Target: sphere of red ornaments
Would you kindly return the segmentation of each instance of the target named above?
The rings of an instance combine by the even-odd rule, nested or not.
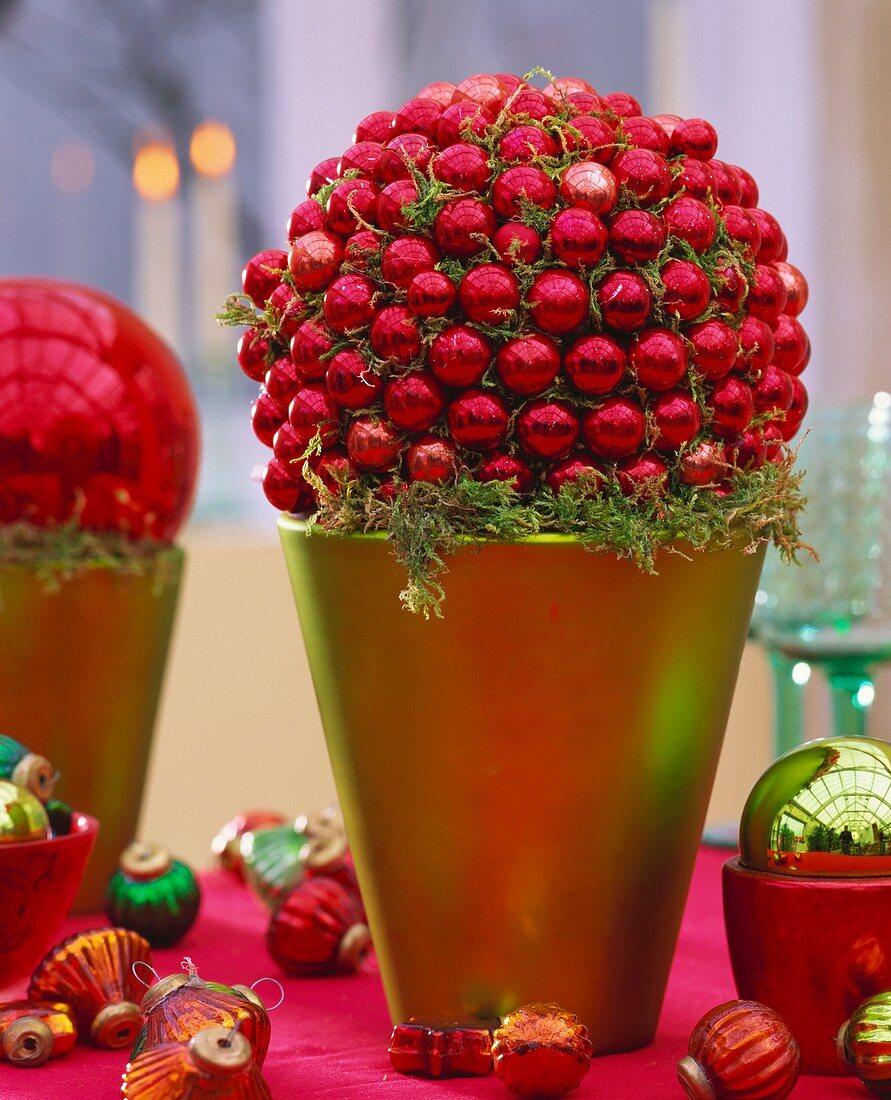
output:
[[[341,155],[316,166],[304,201],[296,201],[287,223],[287,250],[267,249],[246,263],[243,290],[256,315],[238,345],[238,365],[264,388],[253,406],[254,433],[275,451],[263,480],[273,504],[303,508],[319,503],[318,478],[305,490],[300,477],[313,470],[332,493],[349,477],[388,501],[403,481],[443,486],[461,478],[503,482],[527,497],[541,490],[639,493],[729,493],[735,480],[769,462],[783,462],[808,406],[802,376],[811,348],[800,318],[808,297],[807,281],[787,257],[787,240],[776,218],[761,206],[757,184],[747,171],[717,157],[718,135],[707,119],[645,114],[632,95],[598,92],[581,77],[558,77],[543,88],[510,74],[477,73],[458,83],[432,82],[399,107],[366,115]]]

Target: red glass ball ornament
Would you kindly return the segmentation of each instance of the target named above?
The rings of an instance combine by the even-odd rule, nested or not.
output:
[[[582,479],[588,480],[591,490],[595,492],[601,487],[603,479],[603,467],[591,458],[578,455],[573,455],[555,464],[548,470],[545,480],[549,488],[556,494],[567,484],[573,484]]]
[[[310,466],[323,483],[328,492],[336,496],[341,494],[346,483],[355,480],[358,476],[358,471],[351,461],[346,451],[341,447],[334,447],[310,459]]]
[[[585,90],[579,89],[563,96],[562,101],[558,99],[562,104],[564,111],[569,111],[573,116],[588,115],[592,112],[600,112],[604,110],[602,98],[592,90]]]
[[[417,236],[401,236],[392,241],[385,247],[381,256],[381,273],[387,281],[401,288],[407,288],[414,276],[423,271],[431,271],[439,258],[439,252],[434,243],[428,238]]]
[[[433,160],[432,170],[435,177],[455,190],[469,192],[481,192],[485,190],[490,180],[491,170],[486,152],[482,147],[462,142],[457,142],[442,150]]]
[[[242,285],[244,293],[261,309],[265,307],[267,300],[275,289],[280,284],[282,275],[288,264],[287,254],[279,249],[269,249],[258,253],[248,261],[242,272]]]
[[[685,155],[704,161],[709,161],[715,155],[718,144],[718,137],[715,128],[705,120],[697,118],[687,118],[678,122],[674,128],[671,137],[671,150],[673,155]]]
[[[372,182],[379,182],[383,150],[383,144],[378,141],[364,141],[353,144],[343,154],[338,165],[338,177],[344,177],[349,173],[358,172],[361,177]]]
[[[377,218],[379,226],[388,232],[392,232],[408,228],[410,216],[406,209],[417,201],[418,195],[417,190],[413,182],[408,179],[400,179],[388,184],[381,192],[378,199]]]
[[[687,371],[687,349],[684,339],[676,333],[668,329],[658,328],[651,328],[642,332],[633,342],[630,349],[630,360],[640,384],[651,390],[658,391],[667,390],[676,385]]]
[[[416,97],[403,105],[395,114],[392,124],[392,131],[394,135],[398,135],[411,132],[425,134],[431,134],[435,129],[438,121],[443,111],[443,105],[435,100],[431,99]]]
[[[237,358],[239,365],[246,376],[254,381],[260,382],[264,379],[268,366],[270,343],[257,327],[252,327],[245,330],[240,336],[237,347]]]
[[[715,193],[715,179],[709,162],[698,160],[688,156],[677,159],[674,164],[681,169],[673,175],[671,187],[671,194],[685,193],[703,201]]]
[[[345,261],[359,270],[366,270],[370,259],[381,251],[380,237],[370,230],[360,229],[349,236],[344,245]]]
[[[344,257],[343,246],[339,238],[333,234],[322,230],[306,233],[293,242],[288,257],[288,267],[291,273],[295,287],[299,290],[315,292],[325,289],[336,276]]]
[[[330,157],[318,163],[312,170],[307,183],[307,195],[310,199],[327,184],[333,182],[337,178],[338,157]]]
[[[734,165],[732,166],[735,170],[739,178],[741,191],[740,205],[747,208],[753,208],[757,207],[759,199],[759,192],[757,184],[753,177],[746,169]]]
[[[738,170],[731,165],[716,159],[711,159],[710,165],[715,183],[717,197],[723,205],[739,205],[742,197],[742,187]]]
[[[353,137],[354,143],[369,141],[381,143],[389,137],[392,131],[392,123],[395,116],[393,111],[376,111],[363,118],[358,125]]]
[[[0,364],[0,522],[29,521],[35,523],[65,522],[75,515],[79,500],[85,507],[75,518],[82,529],[115,529],[129,536],[173,540],[188,515],[196,480],[199,442],[196,409],[184,372],[171,350],[135,313],[114,298],[82,285],[37,279],[0,279],[0,313],[2,333]],[[239,360],[245,372],[259,373],[266,350],[249,338],[239,347]]]
[[[494,114],[498,113],[508,92],[503,82],[494,74],[473,74],[457,84],[453,96],[453,102],[457,103],[462,100],[467,99],[479,104]]]
[[[531,334],[507,341],[499,350],[496,359],[496,372],[507,389],[517,394],[529,396],[541,393],[552,384],[560,369],[560,352],[553,340],[539,334]]]
[[[438,121],[435,135],[439,146],[443,149],[457,142],[465,140],[472,135],[481,136],[485,134],[487,126],[494,121],[493,115],[483,106],[470,100],[463,100],[446,107]]]
[[[620,132],[626,142],[633,147],[648,149],[659,153],[664,156],[668,154],[669,148],[669,139],[663,128],[653,119],[640,115],[623,119]]]
[[[520,222],[511,221],[500,226],[493,235],[492,242],[504,262],[510,264],[520,262],[526,264],[534,264],[541,255],[543,250],[541,237],[535,229]]]
[[[762,430],[762,438],[765,445],[766,457],[768,461],[775,461],[780,457],[783,444],[783,437],[779,428],[776,423],[767,423]]]
[[[492,450],[503,443],[508,434],[510,419],[508,410],[503,400],[491,390],[473,389],[460,394],[449,406],[447,417],[449,432],[457,445],[468,450],[482,452]]]
[[[615,388],[623,378],[627,364],[627,357],[624,349],[609,337],[601,335],[586,335],[579,338],[567,352],[564,363],[565,373],[577,390],[587,395],[602,395]]]
[[[789,443],[797,433],[806,414],[809,403],[808,394],[799,377],[792,377],[793,395],[791,404],[784,418],[777,421],[778,427],[784,441]]]
[[[809,356],[809,340],[798,319],[781,313],[773,325],[774,350],[771,362],[791,375],[798,375],[804,370]]]
[[[582,434],[585,444],[594,454],[607,459],[619,459],[635,453],[644,440],[646,429],[645,415],[641,406],[629,398],[616,396],[607,399],[596,408],[585,414],[582,423]]]
[[[652,116],[653,120],[661,127],[670,139],[675,127],[682,117],[675,114],[667,113]]]
[[[340,429],[340,409],[323,383],[308,383],[292,399],[288,412],[288,420],[295,433],[297,441],[306,448],[318,433],[323,449],[334,445],[337,441]]]
[[[712,412],[711,423],[713,431],[718,435],[731,438],[742,433],[748,425],[754,413],[754,405],[751,387],[746,382],[734,375],[730,375],[716,383],[705,403]]]
[[[352,348],[345,348],[335,354],[327,364],[326,385],[329,393],[340,406],[350,409],[366,409],[379,400],[383,390],[383,386],[380,376],[367,364],[358,351]]]
[[[702,425],[702,417],[698,404],[689,394],[679,390],[670,390],[661,394],[650,407],[657,431],[654,447],[658,450],[678,450],[697,435]]]
[[[612,162],[616,154],[616,137],[615,132],[606,119],[587,115],[578,115],[563,123],[560,129],[560,136],[564,147],[567,151],[584,150],[588,160],[593,160],[606,165]]]
[[[459,286],[458,295],[461,308],[468,319],[479,324],[499,325],[507,322],[519,305],[520,291],[517,279],[506,266],[489,263],[472,267],[464,276]]]
[[[278,358],[270,367],[265,378],[265,388],[270,397],[280,405],[286,408],[301,386],[302,380],[293,361],[289,356]]]
[[[289,470],[295,469],[297,463],[302,463],[304,453],[306,449],[305,445],[301,444],[299,437],[288,421],[285,421],[273,437],[272,447],[275,457]],[[275,822],[279,824],[283,822]]]
[[[602,97],[605,109],[622,118],[628,118],[642,114],[641,106],[635,97],[627,93],[620,92],[606,94]]]
[[[624,331],[632,331],[642,327],[649,318],[652,308],[652,295],[645,281],[635,273],[627,271],[615,271],[608,274],[599,285],[596,295],[604,325]]]
[[[503,452],[499,452],[485,457],[476,471],[477,480],[484,481],[498,480],[509,483],[516,492],[520,494],[528,493],[532,489],[534,478],[532,471],[526,462],[520,457]]]
[[[297,295],[291,287],[283,282],[274,290],[267,303],[267,309],[273,320],[273,325],[278,336],[285,341],[289,340],[299,328],[305,311],[305,303]]]
[[[295,513],[306,510],[312,506],[313,501],[310,487],[300,475],[293,476],[288,468],[278,458],[273,458],[265,468],[262,480],[262,487],[268,501],[279,511]]]
[[[516,419],[516,434],[522,448],[533,457],[552,460],[565,458],[576,444],[580,429],[579,420],[573,407],[565,401],[538,399],[527,404]]]
[[[544,171],[534,166],[521,164],[508,168],[497,177],[492,188],[491,198],[496,214],[505,219],[519,218],[522,214],[524,202],[547,210],[555,205],[557,192],[553,183]]]
[[[725,452],[729,463],[739,469],[759,469],[767,459],[767,446],[760,430],[750,428],[726,446]]]
[[[324,215],[321,207],[318,202],[312,199],[307,199],[296,206],[289,217],[286,229],[287,237],[290,242],[308,232],[324,229]]]
[[[461,258],[468,258],[477,254],[485,247],[485,238],[491,238],[495,231],[496,221],[492,207],[481,199],[463,198],[446,203],[434,219],[433,235],[437,244],[445,255]]]
[[[690,261],[678,260],[670,260],[661,270],[661,278],[665,288],[662,304],[666,312],[676,316],[683,320],[693,320],[703,312],[708,304],[711,291],[711,285],[704,271],[696,264]]]
[[[738,313],[748,290],[748,284],[740,268],[735,265],[729,265],[718,269],[717,274],[719,285],[714,294],[715,300],[720,307],[730,313]]]
[[[501,159],[509,163],[530,162],[539,157],[554,157],[557,153],[557,144],[547,131],[538,126],[528,125],[518,125],[507,131],[499,142],[499,152]]]
[[[420,272],[412,278],[407,291],[407,304],[414,314],[421,317],[436,317],[445,315],[456,301],[457,289],[452,281],[442,272],[430,270]]]
[[[664,490],[667,478],[667,467],[663,460],[653,452],[628,457],[618,463],[616,469],[621,491],[626,495],[657,495]]]
[[[663,222],[649,211],[631,208],[620,212],[612,218],[609,230],[609,245],[612,252],[618,259],[626,263],[646,263],[656,258],[664,247],[667,239],[667,231]]]
[[[577,329],[589,315],[589,296],[587,286],[573,273],[557,269],[541,271],[534,279],[527,296],[527,302],[532,319],[539,329],[553,335],[564,335]]]
[[[374,352],[379,358],[392,361],[405,367],[420,355],[421,348],[421,340],[415,317],[408,307],[397,305],[383,307],[375,316],[369,331],[369,341]]]
[[[288,417],[287,407],[282,406],[263,390],[251,407],[251,425],[257,439],[268,447],[272,447],[273,437]]]
[[[703,252],[714,243],[717,231],[715,218],[710,209],[701,201],[690,196],[682,195],[668,204],[665,208],[662,215],[670,234],[686,241],[696,252]]]
[[[670,170],[664,156],[649,149],[631,149],[619,153],[611,165],[617,184],[628,189],[639,201],[652,204],[661,201],[669,194],[672,182]]]
[[[436,81],[427,84],[418,92],[415,98],[432,100],[444,108],[452,103],[455,87],[453,83],[445,81]]]
[[[360,274],[346,274],[339,277],[329,286],[325,293],[323,306],[325,319],[329,327],[340,334],[367,326],[374,316],[374,298],[376,289],[371,280]]]
[[[691,327],[685,335],[692,345],[690,356],[691,364],[700,376],[709,380],[715,380],[727,375],[736,361],[738,349],[738,336],[731,327],[720,320],[713,319]]]
[[[761,243],[761,234],[757,223],[752,216],[750,211],[739,205],[726,205],[722,212],[726,230],[731,239],[743,245],[745,258],[752,261],[760,249]]]
[[[538,89],[527,85],[520,88],[514,93],[509,96],[504,105],[505,113],[510,116],[519,117],[527,117],[535,121],[541,121],[553,114],[556,108],[553,100]]]
[[[450,441],[435,435],[423,435],[412,441],[408,449],[406,460],[406,467],[410,480],[441,484],[455,477],[457,470],[457,462],[455,448]]]
[[[749,314],[743,320],[737,334],[740,351],[735,367],[739,373],[750,372],[758,376],[774,358],[775,342],[774,334],[767,323]]]
[[[560,184],[560,193],[568,205],[586,208],[595,214],[606,215],[615,205],[618,194],[618,186],[613,172],[603,164],[595,160],[586,160],[572,163],[565,169]]]
[[[428,354],[428,364],[433,374],[445,385],[460,388],[478,385],[491,361],[493,353],[491,343],[483,334],[465,325],[454,325],[443,329],[432,341]]]
[[[704,441],[696,447],[682,456],[679,464],[681,480],[686,484],[698,487],[717,484],[723,479],[726,468],[723,445],[712,441]]]
[[[749,293],[746,299],[746,308],[749,313],[767,322],[773,322],[784,309],[786,304],[786,293],[785,284],[773,267],[762,264],[756,264],[753,277],[749,284]]]
[[[793,265],[783,261],[776,261],[773,266],[783,282],[787,293],[785,308],[784,312],[793,317],[797,317],[807,305],[809,291],[807,283],[802,273]]]
[[[588,209],[577,207],[570,207],[558,213],[551,224],[550,240],[552,249],[557,258],[568,266],[576,268],[596,264],[606,251],[608,239],[607,230],[600,218]]]
[[[710,1011],[698,1022],[691,1035],[687,1056],[678,1064],[678,1079],[687,1096],[694,1100],[784,1100],[794,1089],[800,1070],[800,1053],[796,1042],[782,1018],[773,1010],[757,1002],[737,1000],[720,1005]]]
[[[431,373],[424,371],[415,371],[400,377],[394,377],[387,383],[384,393],[384,405],[389,418],[397,427],[410,432],[423,431],[430,427],[443,413],[446,403],[445,393],[440,383]]]
[[[359,227],[360,219],[364,222],[374,222],[379,194],[378,188],[374,184],[363,178],[355,178],[339,182],[330,194],[326,206],[327,223],[330,229],[338,234],[345,235],[353,232]]]
[[[287,895],[272,917],[266,933],[266,946],[271,956],[286,973],[304,976],[322,976],[357,971],[371,947],[370,935],[364,921],[359,902],[335,879],[325,876],[318,876],[304,880]]]
[[[388,184],[399,181],[410,181],[412,176],[412,167],[419,172],[426,172],[434,151],[431,139],[420,133],[406,133],[390,139],[384,144],[379,171],[381,181]]]
[[[784,234],[776,218],[768,212],[757,207],[750,208],[750,214],[758,226],[761,236],[761,245],[755,257],[757,263],[768,264],[778,260],[783,246]]]
[[[569,96],[580,94],[596,95],[590,83],[579,77],[557,77],[545,87],[545,94],[557,103],[565,102]]]
[[[398,459],[402,443],[398,429],[390,422],[376,418],[370,415],[364,415],[353,420],[346,433],[346,446],[349,457],[360,471],[381,473],[393,468]]]
[[[334,345],[323,327],[314,321],[306,321],[295,332],[290,342],[290,355],[303,381],[324,379],[327,368],[327,362],[325,358]]]

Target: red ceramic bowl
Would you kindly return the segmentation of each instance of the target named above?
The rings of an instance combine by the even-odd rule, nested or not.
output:
[[[99,828],[96,818],[77,813],[72,816],[71,832],[67,835],[41,840],[0,844],[0,987],[4,987],[28,975],[55,941],[74,899]]]

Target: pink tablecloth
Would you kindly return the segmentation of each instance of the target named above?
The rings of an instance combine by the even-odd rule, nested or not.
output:
[[[386,1052],[390,1027],[379,978],[372,972],[348,978],[305,980],[283,978],[263,948],[264,915],[246,891],[218,872],[205,875],[203,912],[191,933],[176,948],[158,952],[156,966],[161,975],[177,970],[182,955],[190,954],[205,978],[230,983],[251,983],[265,975],[283,980],[287,1000],[273,1015],[272,1040],[264,1072],[276,1100],[387,1098],[418,1100],[452,1097],[508,1097],[496,1078],[428,1081],[393,1074]],[[704,1011],[734,994],[721,917],[720,882],[721,852],[701,851],[657,1038],[651,1046],[635,1053],[596,1059],[587,1078],[573,1097],[646,1100],[683,1095],[676,1082],[674,1066],[685,1051],[689,1031]],[[127,1059],[123,1052],[103,1052],[81,1045],[68,1057],[29,1071],[0,1065],[0,1100],[104,1100],[119,1095],[120,1076]],[[855,1100],[869,1095],[855,1079],[803,1077],[793,1094],[794,1100]],[[87,927],[96,922],[80,917],[66,931]],[[258,992],[276,993],[269,985]]]

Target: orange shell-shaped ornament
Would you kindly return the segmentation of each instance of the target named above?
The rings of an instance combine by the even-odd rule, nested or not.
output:
[[[695,1100],[781,1100],[790,1094],[798,1079],[800,1068],[800,1055],[797,1043],[782,1018],[773,1010],[756,1001],[738,1000],[720,1005],[708,1012],[695,1027],[690,1040],[688,1054],[678,1065],[678,1079],[688,1096]]]
[[[188,1042],[163,1044],[141,1054],[129,1063],[123,1076],[122,1094],[125,1100],[237,1100],[271,1100],[271,1093],[253,1058],[251,1045],[243,1035],[221,1026],[201,1030]]]
[[[588,1072],[593,1048],[586,1028],[575,1015],[552,1003],[535,1003],[520,1007],[505,1016],[499,1028],[494,1032],[492,1050],[495,1072],[509,1092],[521,1097],[554,1100],[574,1090]]]
[[[67,1054],[76,1043],[77,1031],[71,1008],[64,1004],[33,1004],[26,999],[0,1004],[0,1048],[3,1058],[12,1064],[23,1067],[37,1067],[50,1058]]]
[[[182,975],[170,975],[151,987],[145,995],[142,1006],[145,1023],[133,1047],[134,1055],[165,1044],[187,1042],[202,1030],[210,1027],[237,1028],[253,1048],[256,1065],[261,1068],[269,1046],[271,1030],[269,1017],[258,996],[245,986],[230,987],[219,983],[203,981],[193,972],[189,977]]]
[[[152,952],[149,943],[137,933],[122,928],[106,928],[73,934],[52,949],[34,971],[28,991],[29,1000],[41,1002],[63,1003],[71,1006],[78,1026],[84,1034],[89,1034],[97,1045],[110,1048],[131,1046],[141,1024],[140,1002],[145,991],[143,984],[133,975],[132,965],[141,962],[151,966]]]

